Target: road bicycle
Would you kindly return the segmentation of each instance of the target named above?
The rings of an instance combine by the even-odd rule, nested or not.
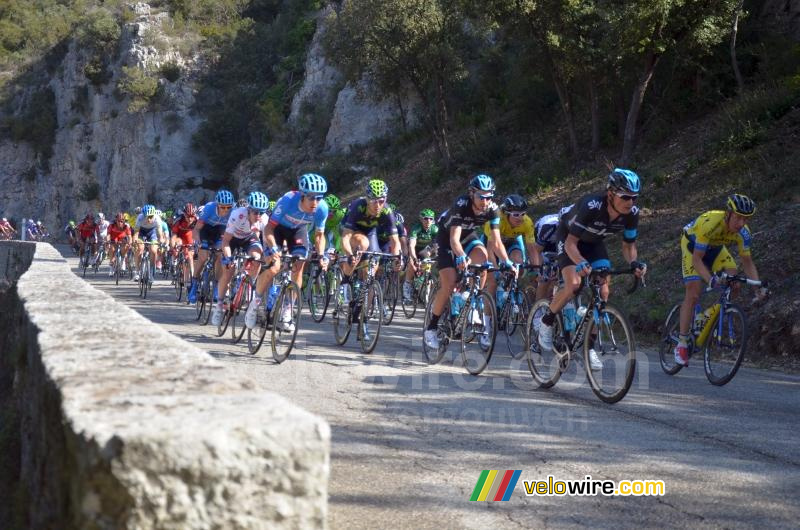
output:
[[[277,286],[277,291],[273,291],[261,302],[267,305],[263,308],[265,317],[258,317],[256,327],[252,330],[248,330],[248,349],[251,354],[257,353],[263,342],[267,331],[271,329],[271,347],[274,360],[278,363],[282,363],[290,354],[294,346],[299,325],[302,306],[302,293],[296,282],[292,280],[292,270],[295,263],[299,261],[306,261],[306,257],[295,255],[284,255],[279,256],[282,264],[280,271],[273,280],[273,286]],[[267,263],[262,261],[268,267],[272,262]]]
[[[409,300],[401,296],[401,304],[405,318],[412,319],[416,312],[418,304],[425,308],[431,295],[436,292],[437,286],[436,279],[433,272],[433,264],[437,261],[434,259],[426,258],[418,261],[418,266],[412,284],[412,296]]]
[[[382,325],[389,325],[393,320],[400,291],[400,283],[399,285],[400,272],[394,270],[394,263],[397,258],[383,258],[381,261],[381,266],[379,270],[378,279],[383,291],[382,295],[383,299],[382,320]]]
[[[501,272],[496,293],[496,306],[498,317],[497,327],[498,331],[502,331],[508,351],[516,360],[525,356],[525,338],[527,318],[530,311],[530,304],[525,293],[519,284],[518,277],[526,271],[540,268],[522,264],[519,268],[519,274],[515,274],[512,269]]]
[[[722,386],[731,381],[736,374],[743,360],[748,337],[746,316],[741,308],[730,300],[733,287],[737,282],[753,286],[764,286],[764,282],[750,279],[743,275],[729,275],[722,271],[718,276],[724,284],[720,292],[719,298],[704,311],[699,303],[695,307],[688,348],[689,357],[702,350],[705,374],[709,382],[716,386]],[[678,342],[680,312],[681,304],[676,304],[670,311],[664,325],[659,357],[662,370],[669,375],[673,375],[680,371],[683,366],[674,362],[674,349]],[[703,292],[708,293],[715,289],[708,287]]]
[[[488,292],[480,288],[482,274],[486,272],[490,273],[500,270],[488,263],[477,265],[470,264],[461,275],[460,281],[438,321],[437,333],[439,340],[439,350],[430,349],[423,339],[423,352],[430,364],[439,363],[447,350],[449,343],[458,340],[461,345],[461,355],[465,369],[472,375],[478,375],[486,368],[493,353],[497,330],[497,323],[494,299]],[[423,332],[428,329],[436,293],[429,296],[423,326]]]
[[[113,270],[114,272],[115,284],[118,285],[121,278],[125,275],[127,271],[123,269],[125,257],[122,255],[121,250],[122,242],[110,242],[114,247],[114,263]]]
[[[248,256],[241,251],[237,251],[233,257],[234,261],[234,273],[231,280],[231,296],[229,300],[226,298],[223,305],[224,313],[217,331],[218,336],[223,336],[230,323],[232,331],[232,341],[235,345],[240,341],[246,328],[243,324],[243,313],[247,308],[251,298],[254,287],[249,272],[254,258]]]
[[[222,251],[216,248],[208,249],[208,256],[201,269],[200,276],[198,280],[197,295],[195,304],[196,314],[196,320],[201,321],[202,325],[206,325],[210,319],[213,304],[217,295],[217,280],[215,270],[215,264],[217,260],[217,255]]]
[[[304,286],[305,296],[313,321],[318,323],[324,320],[328,307],[330,298],[329,294],[330,290],[329,285],[329,274],[323,271],[321,266],[319,257],[315,257],[309,261],[306,274],[304,274]]]
[[[378,252],[366,251],[360,254],[360,262],[351,275],[351,283],[352,297],[349,303],[345,301],[345,291],[346,285],[340,285],[332,315],[335,342],[340,346],[345,344],[350,334],[354,320],[357,324],[357,337],[363,353],[368,354],[373,352],[377,344],[383,320],[383,288],[377,280],[376,273],[382,258],[399,259],[396,255]],[[362,269],[366,269],[365,279],[361,279],[359,276]],[[339,259],[339,263],[347,261],[347,256]]]
[[[99,247],[94,257],[92,264],[93,271],[95,275],[98,273],[100,266],[104,260],[106,256],[105,245],[103,242],[98,243]]]
[[[182,245],[176,245],[174,251],[177,255],[171,256],[170,270],[171,282],[175,290],[176,296],[176,302],[181,300],[186,283],[189,278],[189,265],[184,254],[183,247]]]
[[[616,403],[626,395],[632,383],[636,366],[636,350],[634,334],[627,317],[613,305],[603,300],[600,293],[603,284],[610,276],[632,274],[633,270],[613,270],[609,268],[594,268],[589,276],[582,282],[581,289],[589,289],[588,304],[571,306],[578,309],[572,315],[566,307],[556,314],[553,326],[553,350],[545,350],[539,346],[538,337],[542,316],[547,313],[550,302],[547,298],[539,300],[531,308],[526,327],[526,348],[529,370],[541,388],[553,387],[568,368],[572,358],[579,348],[583,349],[583,362],[586,374],[593,392],[598,398],[607,403]],[[591,370],[590,350],[594,350],[602,362],[602,369]],[[640,282],[636,278],[628,293],[635,291]],[[578,304],[581,298],[576,297]]]
[[[140,296],[144,299],[146,299],[148,291],[152,288],[154,277],[154,267],[151,253],[145,245],[158,245],[157,241],[153,241],[149,242],[142,242],[145,246],[140,262],[139,273]]]

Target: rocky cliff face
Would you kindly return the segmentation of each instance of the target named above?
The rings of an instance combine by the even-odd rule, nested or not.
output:
[[[54,94],[58,124],[51,156],[45,163],[37,159],[34,149],[24,143],[0,142],[0,208],[5,216],[41,218],[53,233],[72,218],[76,218],[88,211],[103,211],[107,214],[152,200],[165,209],[188,199],[199,200],[208,193],[198,187],[207,173],[207,164],[203,156],[192,149],[192,137],[202,120],[194,110],[193,81],[197,58],[183,57],[163,38],[158,48],[152,44],[162,25],[169,21],[167,13],[151,14],[149,4],[135,4],[136,20],[123,26],[117,58],[110,66],[111,81],[96,87],[85,77],[84,68],[90,59],[89,53],[76,42],[71,42],[61,63],[47,84]],[[161,77],[158,101],[142,112],[128,112],[128,101],[115,90],[123,66],[135,66],[155,72],[165,61],[181,65],[183,75],[173,83]]]

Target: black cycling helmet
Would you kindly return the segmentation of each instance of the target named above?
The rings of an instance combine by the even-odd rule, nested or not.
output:
[[[505,198],[502,204],[502,209],[507,212],[526,212],[528,207],[526,200],[520,195],[516,194],[511,194]]]
[[[607,189],[635,194],[639,194],[641,187],[640,177],[632,170],[620,168],[616,168],[611,171],[608,177]]]
[[[469,188],[476,191],[483,192],[494,192],[496,187],[493,179],[488,175],[484,174],[480,174],[475,176],[470,180],[469,184]]]
[[[755,205],[754,201],[745,195],[737,194],[732,194],[727,199],[726,206],[728,210],[743,216],[748,217],[752,216],[755,211]]]

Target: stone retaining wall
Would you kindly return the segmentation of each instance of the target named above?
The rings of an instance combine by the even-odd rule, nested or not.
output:
[[[0,505],[0,528],[271,528],[326,527],[330,432],[327,423],[231,372],[203,352],[173,336],[75,276],[52,245],[0,241],[0,276],[15,280],[30,262],[30,266],[15,285],[0,287],[0,427]]]

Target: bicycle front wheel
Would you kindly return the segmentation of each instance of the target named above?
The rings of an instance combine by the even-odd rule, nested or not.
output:
[[[525,341],[525,347],[529,369],[535,381],[543,388],[549,388],[555,385],[566,367],[563,363],[567,362],[569,358],[569,347],[564,339],[563,324],[560,313],[556,314],[553,326],[553,349],[549,350],[543,349],[539,344],[539,333],[542,317],[548,312],[550,302],[546,299],[541,299],[534,303],[529,313],[524,335]]]
[[[516,298],[507,302],[508,312],[507,319],[505,322],[504,331],[507,348],[514,359],[522,359],[526,353],[526,326],[530,307],[528,301],[520,289],[510,294]]]
[[[214,305],[217,301],[215,299],[217,295],[216,291],[217,283],[215,278],[210,278],[206,283],[203,296],[207,307],[206,308],[205,316],[203,318],[203,325],[207,325],[210,320]]]
[[[704,368],[706,376],[710,383],[716,386],[723,386],[732,380],[741,365],[744,355],[747,339],[746,319],[742,311],[738,306],[731,304],[724,307],[714,324],[714,328],[706,343],[704,350]]]
[[[382,287],[379,282],[373,281],[368,288],[362,301],[362,306],[359,318],[359,323],[358,336],[363,353],[369,354],[373,352],[378,340],[383,320],[384,303]]]
[[[394,316],[397,302],[398,284],[398,273],[394,272],[390,272],[385,283],[382,295],[383,301],[382,323],[385,325],[391,324]]]
[[[282,288],[273,307],[272,346],[273,357],[276,363],[282,363],[290,354],[294,345],[299,325],[300,313],[302,306],[302,294],[297,284],[291,282]]]
[[[675,375],[683,366],[674,362],[674,349],[678,343],[679,337],[680,304],[676,304],[670,311],[661,331],[662,339],[659,348],[659,359],[662,370],[669,375]]]
[[[186,266],[185,262],[181,261],[177,266],[175,272],[174,270],[173,278],[176,295],[176,301],[181,301],[184,285],[184,270]]]
[[[468,373],[478,376],[486,367],[492,355],[496,336],[497,324],[495,305],[493,297],[483,290],[479,290],[475,296],[470,298],[462,309],[462,316],[461,351],[464,366]]]
[[[232,318],[231,319],[231,332],[232,343],[237,344],[242,338],[246,328],[244,324],[244,314],[248,309],[253,293],[253,288],[247,275],[240,284],[236,294],[235,294],[231,303]]]
[[[607,304],[604,310],[595,318],[589,319],[584,342],[584,364],[589,382],[595,395],[606,403],[616,403],[626,395],[632,384],[636,366],[636,350],[633,332],[627,318],[614,306]],[[601,370],[591,368],[590,349],[594,349],[602,364]]]
[[[310,313],[314,322],[318,323],[323,321],[327,310],[329,298],[328,295],[328,277],[326,273],[322,272],[318,272],[318,274],[312,274],[310,280],[308,300]]]

